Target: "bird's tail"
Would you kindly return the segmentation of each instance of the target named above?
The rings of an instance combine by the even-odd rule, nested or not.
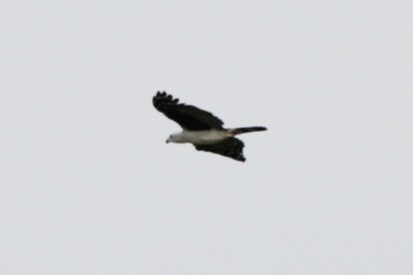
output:
[[[255,127],[245,127],[229,129],[228,132],[229,133],[234,136],[237,135],[245,133],[255,132],[260,131],[264,131],[268,129],[265,127],[257,126],[253,126]]]

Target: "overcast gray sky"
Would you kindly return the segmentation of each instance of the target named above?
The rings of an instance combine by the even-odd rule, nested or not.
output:
[[[0,224],[0,274],[363,274],[413,274],[413,202],[413,133],[412,122],[413,82],[412,1],[207,1],[94,1],[3,1],[0,5],[0,94]],[[223,119],[227,127],[263,125],[270,131],[242,136],[247,162],[241,163],[213,154],[198,152],[190,145],[165,144],[166,136],[181,129],[153,108],[151,100],[157,90],[165,90],[187,103],[202,107]]]

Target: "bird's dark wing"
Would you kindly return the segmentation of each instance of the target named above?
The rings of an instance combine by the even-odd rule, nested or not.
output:
[[[210,152],[222,155],[228,157],[229,157],[238,161],[242,161],[244,162],[246,160],[243,154],[243,149],[244,145],[242,141],[236,138],[227,138],[220,142],[215,144],[209,145],[194,145],[197,150]]]
[[[196,131],[197,130],[206,130],[217,129],[222,130],[223,122],[218,118],[209,112],[200,109],[194,106],[188,105],[182,103],[178,103],[180,99],[174,98],[170,95],[169,95],[164,92],[158,92],[153,98],[153,104],[156,109],[164,114],[164,115],[178,123],[183,129],[188,130]]]

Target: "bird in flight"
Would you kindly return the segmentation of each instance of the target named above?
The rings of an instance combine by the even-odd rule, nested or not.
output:
[[[204,151],[219,154],[223,156],[231,158],[235,160],[244,162],[246,160],[243,154],[244,143],[234,136],[245,133],[268,130],[264,127],[258,126],[252,127],[230,128],[229,129],[223,128],[223,122],[211,113],[193,106],[179,103],[179,99],[175,98],[165,92],[158,92],[153,98],[153,104],[156,109],[161,112],[170,119],[175,121],[182,127],[183,131],[170,135],[165,143],[173,142],[174,143],[192,143],[198,151]]]

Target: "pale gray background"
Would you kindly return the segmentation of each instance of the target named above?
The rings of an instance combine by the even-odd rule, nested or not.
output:
[[[338,1],[109,1],[2,1],[0,12],[1,43],[0,156],[0,274],[366,274],[413,274],[412,176],[413,172],[412,114],[413,84],[412,1],[347,1]],[[244,135],[246,164],[219,156],[195,151],[190,145],[165,145],[166,137],[180,127],[152,108],[151,98],[158,89],[172,93],[183,101],[207,109],[223,119],[227,126],[267,125],[269,132]]]

